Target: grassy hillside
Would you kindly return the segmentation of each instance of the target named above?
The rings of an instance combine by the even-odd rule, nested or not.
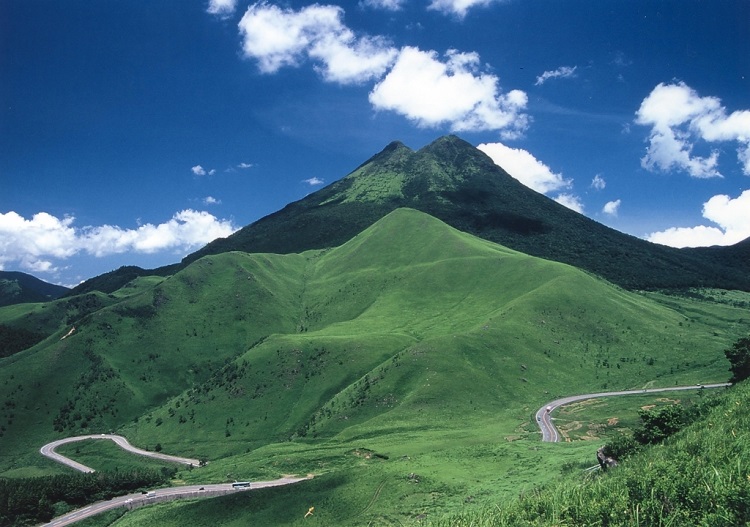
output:
[[[721,403],[705,418],[693,424],[660,445],[652,447],[640,455],[630,458],[614,469],[590,478],[573,477],[567,481],[537,489],[515,500],[490,509],[453,515],[430,524],[435,527],[588,525],[632,526],[636,525],[727,526],[746,525],[750,520],[750,451],[747,447],[750,441],[750,414],[745,409],[750,399],[750,384],[744,382],[723,395]]]
[[[460,230],[531,255],[562,262],[593,272],[628,289],[712,287],[750,291],[750,240],[733,246],[695,249],[677,249],[650,243],[607,227],[567,208],[521,184],[475,147],[455,136],[446,136],[415,152],[399,142],[392,143],[344,178],[244,228],[225,239],[218,239],[185,259],[183,265],[206,255],[230,251],[291,253],[339,246],[398,207],[408,207],[423,211]],[[98,285],[93,282],[80,287],[81,292]]]
[[[532,415],[545,402],[559,396],[598,390],[719,381],[729,378],[723,350],[746,331],[746,309],[702,300],[630,293],[569,266],[531,257],[458,231],[420,212],[401,208],[338,248],[290,255],[227,253],[204,257],[172,276],[137,280],[106,297],[109,303],[73,322],[77,331],[60,341],[69,328],[62,325],[56,336],[0,362],[0,475],[19,476],[63,471],[37,455],[38,445],[61,436],[116,430],[137,446],[206,459],[209,466],[178,474],[180,481],[212,482],[279,477],[282,473],[316,474],[316,478],[292,488],[252,493],[253,508],[243,496],[196,504],[174,504],[127,514],[122,521],[162,523],[153,513],[178,518],[216,513],[260,525],[294,524],[314,504],[319,525],[391,524],[468,506],[475,507],[548,480],[565,465],[592,464],[591,445],[542,445]],[[300,503],[301,515],[289,502]]]
[[[0,271],[0,306],[29,302],[43,302],[58,298],[62,296],[70,290],[65,287],[56,285],[45,282],[25,273],[8,271]]]
[[[249,225],[228,237],[215,240],[179,263],[153,270],[127,267],[88,280],[73,290],[72,295],[93,291],[112,292],[138,276],[166,276],[205,256],[233,251],[283,253],[296,253],[339,246],[396,209],[407,207],[425,212],[460,230],[529,254],[570,264],[597,274],[628,289],[712,287],[750,291],[750,239],[730,247],[679,249],[659,245],[616,231],[571,210],[521,184],[475,147],[455,136],[445,136],[415,152],[399,142],[394,142],[345,177],[332,176],[333,183]]]

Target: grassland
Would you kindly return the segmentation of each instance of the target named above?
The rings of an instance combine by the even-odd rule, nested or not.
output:
[[[641,423],[638,411],[673,405],[680,405],[688,407],[698,402],[717,396],[717,390],[697,390],[693,391],[645,395],[630,395],[622,397],[609,397],[585,400],[562,406],[555,414],[555,425],[563,437],[562,441],[594,441],[597,445],[624,434],[631,434]]]
[[[726,526],[746,525],[750,519],[750,452],[747,447],[750,437],[750,415],[745,408],[750,400],[750,386],[745,382],[723,394],[721,403],[705,418],[666,440],[664,444],[653,447],[608,472],[584,478],[578,476],[525,493],[516,500],[479,511],[466,511],[429,523],[434,527],[489,527],[575,525],[637,526],[641,525]]]
[[[204,257],[172,276],[137,280],[109,295],[101,295],[101,307],[60,322],[55,334],[37,346],[0,361],[0,475],[8,477],[62,471],[37,454],[38,446],[62,436],[117,431],[137,446],[208,460],[206,468],[179,471],[178,481],[201,483],[275,478],[284,473],[315,474],[316,478],[292,487],[251,492],[251,496],[169,504],[128,513],[118,522],[175,525],[169,518],[227,524],[294,525],[312,505],[317,509],[312,521],[324,525],[398,525],[457,511],[478,511],[531,490],[559,474],[595,463],[591,442],[541,445],[532,412],[547,401],[561,396],[596,391],[725,381],[730,374],[722,351],[746,332],[747,310],[708,299],[631,293],[569,266],[531,257],[459,232],[420,212],[400,209],[339,248],[288,255],[229,253]],[[62,309],[55,303],[23,315],[27,325],[43,310]],[[18,314],[0,310],[0,322],[19,323]],[[76,332],[61,340],[74,324]]]

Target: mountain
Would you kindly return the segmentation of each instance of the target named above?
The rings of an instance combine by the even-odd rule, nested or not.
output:
[[[0,324],[43,331],[47,338],[0,361],[0,476],[15,477],[64,471],[37,454],[41,444],[65,436],[116,431],[138,446],[208,460],[208,466],[180,472],[178,479],[194,483],[273,479],[284,473],[317,474],[311,485],[290,489],[286,503],[314,505],[322,525],[405,524],[420,512],[463,505],[469,495],[493,498],[560,473],[562,462],[586,460],[588,444],[561,452],[539,447],[532,412],[554,397],[619,388],[704,383],[729,377],[723,350],[743,333],[746,310],[726,304],[630,292],[568,265],[533,257],[460,231],[415,209],[397,209],[336,248],[285,254],[228,252],[202,257],[167,277],[141,276],[109,294],[93,292],[44,303],[0,307]],[[229,506],[245,523],[256,511],[244,502]],[[291,524],[292,513],[281,512],[263,525]]]
[[[381,413],[404,423],[416,419],[415,409],[447,405],[460,415],[471,400],[476,407],[504,407],[519,398],[543,402],[542,388],[564,385],[564,391],[590,387],[639,385],[645,376],[666,382],[692,376],[725,378],[722,349],[735,338],[740,326],[727,323],[741,310],[727,307],[723,322],[695,310],[685,328],[686,315],[563,264],[532,257],[459,231],[430,216],[412,209],[397,209],[336,249],[288,254],[226,252],[202,257],[169,277],[139,277],[112,294],[90,293],[0,313],[0,323],[44,331],[48,338],[0,362],[0,397],[27,411],[5,413],[5,449],[26,448],[28,437],[47,437],[126,427],[128,436],[143,443],[180,443],[187,434],[197,455],[236,454],[239,445],[259,445],[309,434],[332,435],[367,422],[375,427]],[[357,404],[366,383],[373,404]],[[700,349],[700,358],[684,361]],[[242,426],[228,426],[229,417]],[[226,430],[234,439],[223,441]]]
[[[228,238],[216,240],[185,259],[183,265],[206,255],[230,251],[289,253],[340,245],[396,208],[407,207],[425,212],[460,230],[532,255],[573,265],[597,274],[629,289],[649,289],[703,286],[750,291],[750,239],[734,247],[718,247],[695,249],[676,249],[651,243],[614,230],[569,209],[521,184],[475,147],[455,136],[446,136],[415,152],[399,142],[392,143],[344,178],[240,230]]]
[[[133,267],[123,268],[89,280],[76,287],[70,294],[79,294],[92,291],[112,292],[137,276],[148,275],[167,276],[204,256],[232,251],[286,254],[341,245],[392,211],[402,207],[423,211],[458,229],[528,254],[573,265],[601,276],[628,289],[647,289],[709,287],[750,291],[750,239],[733,247],[715,247],[695,249],[678,249],[651,243],[612,229],[573,211],[523,185],[498,166],[484,153],[456,136],[445,136],[415,152],[399,142],[394,142],[342,179],[245,227],[228,237],[215,240],[176,264],[149,271]]]
[[[19,303],[30,302],[43,302],[58,298],[69,292],[69,288],[45,282],[25,273],[18,272],[0,271],[0,306],[10,305]]]

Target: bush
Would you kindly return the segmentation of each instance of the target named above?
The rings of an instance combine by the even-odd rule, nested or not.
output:
[[[642,428],[638,429],[634,434],[635,440],[641,444],[651,444],[658,443],[683,428],[686,424],[685,411],[683,407],[676,405],[672,405],[650,410],[642,410],[638,412],[642,422]]]
[[[604,446],[603,452],[605,456],[614,458],[619,461],[640,451],[641,449],[641,444],[629,435],[621,435]]]
[[[725,350],[725,354],[730,363],[730,371],[733,373],[730,382],[735,383],[739,382],[750,377],[750,336],[736,341],[731,348]]]

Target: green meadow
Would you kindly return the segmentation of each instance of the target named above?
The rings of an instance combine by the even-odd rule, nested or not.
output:
[[[40,446],[59,437],[117,431],[138,447],[206,460],[205,468],[178,468],[177,482],[202,483],[274,479],[286,473],[315,476],[296,485],[201,501],[167,503],[126,513],[112,525],[295,525],[401,525],[437,521],[447,514],[480,514],[559,477],[576,477],[596,462],[595,453],[606,435],[587,434],[615,413],[622,416],[619,434],[632,428],[638,407],[653,402],[626,398],[560,418],[585,423],[588,441],[571,427],[570,444],[542,444],[533,415],[546,401],[577,393],[723,382],[730,376],[723,350],[747,332],[746,296],[733,291],[729,303],[706,294],[689,296],[630,292],[573,267],[529,256],[455,230],[424,213],[400,208],[338,248],[285,255],[232,252],[203,257],[169,277],[140,277],[112,294],[89,294],[75,307],[71,299],[0,309],[0,323],[47,331],[50,336],[35,346],[0,361],[0,478],[66,472],[37,453]],[[69,445],[64,450],[76,460],[110,469],[132,463],[106,443]],[[52,313],[64,313],[54,327]]]

